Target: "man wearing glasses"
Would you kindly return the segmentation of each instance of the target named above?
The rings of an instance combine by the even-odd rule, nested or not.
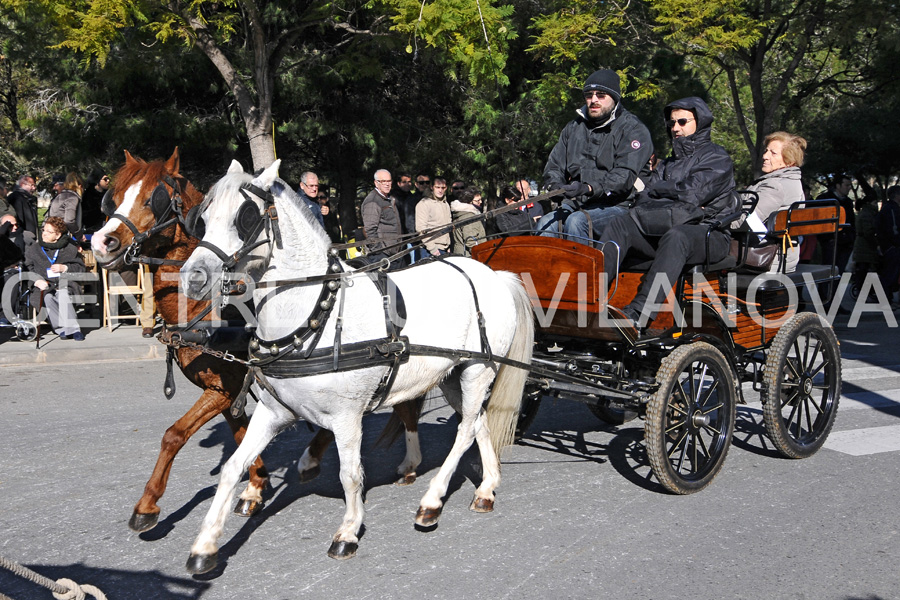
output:
[[[617,243],[619,250],[618,265],[629,251],[653,261],[633,300],[622,311],[635,328],[654,318],[685,266],[689,264],[716,263],[729,255],[730,237],[728,230],[711,230],[708,224],[699,221],[720,220],[738,210],[740,202],[734,191],[733,163],[726,150],[711,141],[712,112],[701,98],[689,97],[668,104],[663,113],[673,148],[672,155],[659,163],[631,213],[609,221],[601,240]],[[647,223],[639,224],[640,207],[646,202],[686,203],[703,210],[701,218],[680,224],[673,222],[667,232],[647,231]]]
[[[583,87],[584,105],[576,111],[578,116],[564,128],[557,143],[551,152],[543,174],[544,182],[550,190],[565,189],[565,199],[557,210],[549,213],[538,221],[536,228],[542,235],[559,236],[560,231],[573,240],[590,244],[612,218],[626,213],[629,202],[642,184],[638,177],[649,177],[648,161],[654,150],[650,134],[642,122],[622,106],[619,77],[616,72],[602,68],[589,76]]]
[[[360,207],[365,235],[366,239],[373,243],[367,246],[367,256],[372,261],[380,260],[403,249],[396,243],[402,232],[400,216],[396,205],[396,201],[390,194],[393,181],[390,172],[383,168],[375,172],[374,179],[375,189],[366,196]],[[406,263],[404,260],[392,262],[392,268]]]
[[[300,187],[298,194],[323,228],[324,230],[324,221],[319,204],[315,199],[318,197],[319,181],[318,177],[315,173],[307,171],[302,173],[300,179]]]

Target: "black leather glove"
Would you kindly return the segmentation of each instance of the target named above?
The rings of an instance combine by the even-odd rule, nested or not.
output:
[[[592,190],[588,184],[580,182],[572,182],[561,187],[565,190],[564,194],[566,198],[573,198],[590,194]]]
[[[562,183],[556,182],[552,183],[547,186],[548,191],[553,191],[561,188],[564,187]]]

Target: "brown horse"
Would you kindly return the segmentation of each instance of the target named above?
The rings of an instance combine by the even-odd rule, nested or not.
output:
[[[180,159],[177,147],[169,159],[146,162],[125,151],[126,163],[113,177],[113,195],[104,201],[107,211],[116,213],[92,238],[92,249],[99,265],[116,271],[125,265],[125,256],[137,236],[141,238],[150,233],[140,244],[139,256],[171,262],[150,266],[154,276],[154,298],[159,314],[168,326],[189,321],[208,307],[209,302],[190,300],[180,293],[178,285],[179,263],[189,257],[199,242],[174,221],[163,227],[175,214],[172,209],[180,199],[182,213],[201,203],[204,197],[180,172]],[[129,527],[138,532],[150,530],[157,524],[160,511],[157,501],[164,494],[174,458],[190,437],[219,413],[225,418],[238,444],[242,442],[248,422],[246,414],[234,418],[230,410],[234,398],[240,393],[247,369],[240,363],[225,360],[191,347],[178,347],[174,357],[184,376],[204,391],[192,407],[165,432],[155,467],[129,522]],[[407,458],[398,470],[402,477],[398,483],[412,483],[415,479],[415,469],[420,461],[416,433],[420,404],[409,403],[396,409],[381,438],[391,438],[400,432],[400,420],[407,429]],[[250,517],[262,508],[262,492],[268,482],[268,472],[258,456],[249,469],[249,482],[234,510],[238,514]],[[300,463],[300,479],[305,482],[317,475],[321,458],[333,438],[331,431],[320,430],[307,449]],[[213,319],[213,310],[203,320]]]

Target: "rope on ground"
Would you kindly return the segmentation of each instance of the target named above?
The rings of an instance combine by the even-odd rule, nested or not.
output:
[[[64,578],[54,581],[21,565],[0,556],[0,566],[27,580],[47,588],[52,591],[54,597],[58,600],[86,600],[88,594],[97,600],[107,600],[105,594],[94,586],[88,584],[80,585],[75,581]],[[5,596],[0,595],[0,600],[12,600]]]

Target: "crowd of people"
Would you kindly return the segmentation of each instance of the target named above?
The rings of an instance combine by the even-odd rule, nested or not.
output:
[[[729,255],[732,237],[743,231],[751,245],[766,245],[770,218],[779,210],[810,199],[800,175],[807,143],[804,138],[781,130],[766,136],[760,177],[745,188],[757,202],[749,216],[740,215],[742,199],[737,192],[732,161],[725,149],[711,141],[713,113],[703,100],[694,96],[670,102],[663,111],[672,153],[659,161],[648,128],[623,105],[618,74],[603,68],[590,75],[582,87],[584,103],[562,131],[547,160],[543,175],[544,190],[563,190],[552,202],[526,202],[538,194],[537,184],[521,178],[501,188],[495,199],[465,180],[401,171],[395,178],[387,168],[375,171],[372,189],[358,206],[362,227],[352,232],[341,227],[340,218],[316,172],[302,172],[297,192],[334,243],[365,240],[367,261],[390,260],[393,269],[427,258],[451,254],[469,256],[472,247],[491,236],[536,235],[561,237],[592,245],[614,244],[618,251],[612,263],[620,267],[627,256],[649,260],[648,275],[622,316],[636,327],[652,319],[666,293],[666,286],[653,285],[660,276],[672,283],[687,264],[718,263]],[[53,194],[43,224],[39,226],[34,177],[21,175],[10,191],[0,184],[0,241],[4,268],[22,262],[39,277],[34,285],[57,333],[64,338],[83,339],[81,332],[66,325],[72,314],[69,288],[53,284],[61,273],[81,271],[80,244],[104,222],[99,205],[110,184],[109,175],[95,171],[86,183],[75,172],[52,177]],[[854,179],[842,173],[818,199],[834,199],[844,208],[845,220],[838,235],[792,240],[781,248],[770,270],[791,273],[799,262],[835,262],[839,274],[845,272],[852,259],[857,287],[868,272],[874,272],[893,306],[900,276],[900,186],[890,187],[882,201],[863,176],[857,176],[860,194],[855,204],[849,197]],[[142,319],[144,335],[153,335],[152,323]],[[527,200],[512,210],[489,211]],[[708,233],[712,222],[731,222]]]
[[[76,172],[53,174],[50,184],[51,197],[41,222],[39,215],[36,178],[28,174],[20,175],[10,191],[4,183],[0,188],[0,266],[4,274],[3,283],[15,280],[15,285],[3,286],[4,305],[17,314],[0,314],[0,325],[11,325],[10,319],[18,317],[26,319],[32,314],[39,314],[45,309],[53,331],[62,339],[85,340],[76,315],[76,299],[80,299],[84,278],[76,276],[86,271],[84,253],[89,246],[89,236],[103,225],[106,219],[101,210],[101,202],[110,185],[109,174],[97,170],[85,181]],[[142,303],[140,320],[144,337],[153,337],[155,322],[152,295],[146,293]],[[123,270],[119,275],[126,284],[135,285],[140,274],[137,268]]]

